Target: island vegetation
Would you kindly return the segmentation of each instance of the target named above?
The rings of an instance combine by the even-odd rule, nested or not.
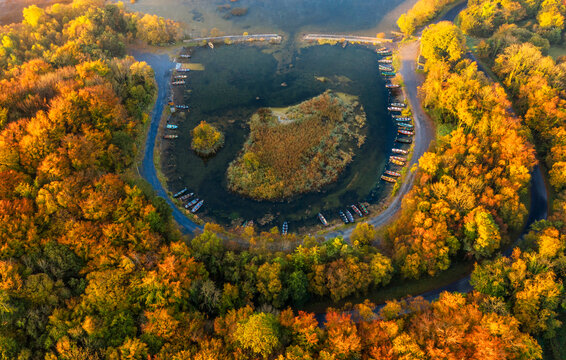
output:
[[[564,139],[564,98],[563,63],[545,57],[531,44],[514,44],[501,51],[493,66],[514,100],[510,103],[503,88],[489,79],[470,61],[462,58],[466,50],[460,30],[449,22],[432,26],[423,35],[423,51],[427,53],[426,80],[422,89],[425,107],[438,123],[446,123],[454,130],[420,159],[414,189],[406,198],[400,218],[383,235],[370,225],[359,223],[350,240],[279,234],[277,229],[258,233],[251,226],[237,230],[237,240],[217,225],[207,224],[203,232],[187,239],[176,230],[167,204],[128,174],[138,149],[135,143],[156,93],[153,69],[124,55],[127,40],[145,36],[120,5],[93,0],[76,0],[71,4],[27,12],[24,22],[0,28],[0,120],[0,359],[157,359],[328,359],[542,359],[543,353],[537,339],[547,342],[563,331],[566,230],[566,191],[561,181]],[[467,294],[443,293],[432,303],[419,298],[388,302],[375,317],[373,303],[361,302],[345,311],[330,308],[319,315],[296,309],[310,300],[340,300],[410,278],[439,273],[452,262],[472,258],[480,259],[470,279],[475,290]],[[509,259],[496,255],[515,229],[520,228],[526,212],[524,202],[534,154],[531,139],[545,157],[554,191],[553,211],[548,220],[536,223],[522,245]],[[268,245],[291,240],[301,244],[289,252],[269,251]]]
[[[363,109],[355,97],[344,94],[338,94],[328,91],[300,104],[283,109],[261,109],[253,115],[250,121],[250,134],[242,152],[230,165],[227,172],[228,185],[231,190],[254,199],[263,200],[280,200],[302,193],[319,190],[325,185],[335,181],[355,155],[355,149],[360,147],[365,141],[364,134],[366,119]]]
[[[224,142],[224,134],[222,133],[213,126],[209,124],[205,121],[201,121],[201,123],[194,128],[191,133],[192,137],[191,148],[200,156],[204,157],[208,157],[214,154],[223,146]]]

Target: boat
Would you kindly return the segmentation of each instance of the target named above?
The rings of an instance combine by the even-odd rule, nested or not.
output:
[[[378,62],[384,64],[391,64],[392,62],[392,60],[390,59],[379,59]]]
[[[406,108],[407,105],[405,103],[395,102],[394,103],[390,103],[390,106],[392,106]]]
[[[389,89],[393,89],[400,88],[400,85],[398,84],[386,84],[385,87]]]
[[[362,212],[358,209],[359,208],[355,206],[357,205],[352,205],[350,206],[353,211],[360,217],[364,217],[363,216]]]
[[[282,226],[282,235],[287,235],[288,229],[288,223],[286,222],[284,222]]]
[[[406,157],[398,156],[390,156],[390,159],[392,159],[404,162],[407,161]]]
[[[188,76],[186,75],[176,75],[175,74],[174,79],[187,79]]]
[[[413,136],[414,134],[414,132],[409,130],[406,130],[398,129],[398,133],[401,134],[409,136]]]
[[[397,123],[409,123],[413,120],[409,117],[394,117],[394,119],[395,119]]]
[[[397,74],[393,71],[382,71],[381,74],[382,76],[389,77],[393,77]]]
[[[177,198],[183,195],[184,194],[188,191],[188,188],[184,187],[186,188],[184,188],[178,192],[173,195],[174,198]]]
[[[184,206],[187,210],[188,209],[195,205],[199,200],[199,198],[195,198]]]
[[[392,65],[380,65],[378,66],[379,70],[384,71],[394,71],[394,69]]]
[[[174,134],[170,134],[168,135],[164,135],[163,138],[166,139],[177,139],[178,137],[178,135]]]
[[[167,124],[166,127],[168,129],[177,129],[178,127],[177,125],[171,124]]]
[[[396,177],[400,177],[402,175],[398,172],[393,171],[389,170],[385,170],[387,171],[384,171],[384,174],[388,176]]]
[[[181,201],[185,201],[192,197],[194,194],[195,193],[191,193],[184,195],[179,198]]]
[[[413,129],[413,125],[409,123],[404,123],[400,122],[402,123],[397,123],[398,129],[408,130],[412,130]]]
[[[364,215],[368,215],[369,213],[369,212],[364,204],[360,203],[358,203],[359,208],[361,209]]]
[[[390,111],[395,111],[399,112],[403,111],[403,108],[391,106],[387,108],[389,112]]]
[[[354,222],[354,220],[353,216],[349,210],[346,210],[346,213],[345,211],[348,221],[352,223]]]
[[[187,105],[176,105],[176,108],[179,109],[187,109],[190,107]]]
[[[183,58],[191,58],[191,55],[189,54],[181,54],[180,57]]]
[[[390,162],[395,165],[402,166],[406,165],[405,164],[404,162],[398,160],[392,159],[390,159]]]
[[[408,153],[408,151],[406,150],[394,148],[393,147],[392,152],[398,154],[402,154],[407,155]]]
[[[324,226],[328,226],[327,220],[324,217],[321,213],[318,213],[318,218],[320,221]]]
[[[381,52],[389,50],[385,47],[380,47],[382,48],[376,49],[376,52]]]
[[[339,215],[342,220],[345,224],[348,224],[349,220],[348,219],[342,210],[340,210],[339,213]]]
[[[185,83],[185,81],[184,80],[180,80],[178,81],[174,81],[170,84],[175,85],[184,85]]]
[[[394,178],[383,175],[381,176],[381,180],[383,180],[387,182],[394,183],[396,183],[397,180]]]
[[[212,49],[214,49],[214,44],[212,42],[208,42],[208,46]]]
[[[412,143],[412,139],[410,138],[396,138],[395,141],[401,143],[409,144]]]
[[[192,209],[191,211],[192,213],[196,213],[202,206],[204,204],[204,200],[200,200]]]

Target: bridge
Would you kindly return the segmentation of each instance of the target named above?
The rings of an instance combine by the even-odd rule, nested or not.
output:
[[[282,39],[282,36],[277,34],[257,34],[255,35],[230,35],[224,36],[208,37],[196,38],[184,40],[185,43],[194,44],[200,44],[204,42],[209,42],[213,43],[226,42],[235,43],[246,42],[265,41],[273,43],[281,43]]]
[[[361,36],[349,35],[320,34],[307,34],[303,36],[303,41],[317,41],[340,42],[358,43],[376,45],[384,43],[389,43],[393,42],[393,39]]]

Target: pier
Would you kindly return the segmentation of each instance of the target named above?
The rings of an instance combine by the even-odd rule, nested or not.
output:
[[[344,35],[322,34],[307,34],[303,36],[303,41],[313,41],[336,42],[342,42],[367,44],[376,45],[384,43],[392,43],[394,39],[372,37],[349,35]]]
[[[193,44],[199,44],[211,42],[212,43],[221,43],[219,42],[228,43],[255,42],[256,41],[265,41],[273,43],[281,43],[282,39],[282,36],[277,34],[258,34],[254,35],[232,35],[211,37],[207,37],[188,39],[184,40],[184,43]]]

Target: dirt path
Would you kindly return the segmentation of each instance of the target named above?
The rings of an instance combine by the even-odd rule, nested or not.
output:
[[[418,97],[418,87],[424,82],[424,75],[416,73],[416,62],[420,43],[418,40],[402,45],[399,49],[399,54],[401,61],[401,67],[399,71],[403,78],[404,84],[403,92],[405,97],[408,101],[413,113],[415,127],[414,146],[412,158],[408,165],[410,169],[417,161],[426,152],[435,136],[435,129],[432,121],[425,112]],[[408,172],[408,173],[397,193],[391,201],[387,208],[374,217],[364,220],[375,227],[380,227],[392,221],[401,207],[402,200],[407,193],[411,190],[415,179],[415,172]],[[351,235],[354,228],[355,227],[351,226],[345,229],[333,231],[325,234],[326,238],[341,236],[346,239]]]

